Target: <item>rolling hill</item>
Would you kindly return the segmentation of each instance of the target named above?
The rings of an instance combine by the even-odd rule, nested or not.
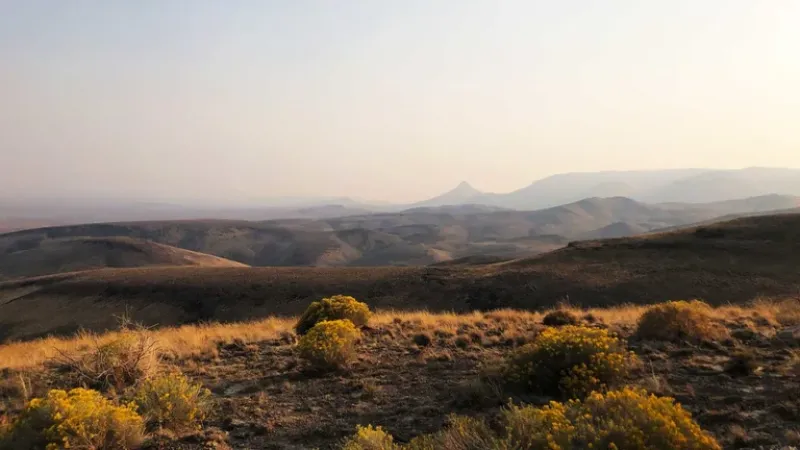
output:
[[[7,233],[15,231],[45,227],[63,225],[64,223],[54,220],[31,218],[0,218],[0,233]]]
[[[0,278],[28,277],[55,273],[80,271],[92,269],[161,266],[236,267],[245,267],[244,264],[206,254],[191,251],[143,240],[126,237],[99,237],[95,238],[64,238],[35,241],[18,241],[17,246],[7,250],[0,259]]]
[[[103,329],[115,326],[115,317],[128,307],[138,321],[163,325],[209,320],[232,321],[278,314],[298,314],[312,299],[345,292],[380,308],[456,311],[482,310],[506,307],[533,309],[547,308],[565,299],[577,306],[604,306],[628,303],[650,303],[673,299],[700,298],[713,304],[742,303],[761,297],[785,298],[800,293],[800,214],[788,214],[745,218],[672,232],[625,238],[574,242],[567,247],[532,258],[482,264],[478,261],[427,267],[290,267],[280,268],[190,267],[107,269],[0,282],[0,328],[3,339],[23,339],[53,333],[70,333],[80,328]]]
[[[397,213],[382,213],[320,219],[294,218],[257,222],[222,220],[162,221],[74,225],[21,231],[0,235],[0,264],[14,264],[15,253],[56,239],[121,237],[146,240],[191,251],[203,253],[254,266],[305,266],[328,267],[343,266],[424,265],[473,256],[516,258],[531,256],[559,248],[576,239],[619,237],[704,221],[727,214],[748,214],[797,204],[797,198],[784,196],[768,196],[756,198],[705,204],[644,204],[624,197],[594,198],[535,211],[519,211],[476,205],[422,207]],[[40,274],[53,273],[70,267],[61,263],[63,259],[54,247],[52,264],[42,260]],[[38,257],[43,258],[47,253],[41,250]]]

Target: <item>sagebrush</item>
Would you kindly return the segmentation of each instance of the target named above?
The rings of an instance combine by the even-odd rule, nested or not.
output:
[[[553,326],[576,325],[580,322],[579,318],[573,313],[567,310],[561,309],[557,309],[559,310],[552,311],[548,313],[544,316],[542,321],[543,325],[549,326]]]
[[[636,336],[641,339],[663,340],[676,342],[683,341],[699,341],[720,339],[727,335],[724,328],[715,322],[712,314],[713,310],[708,304],[697,300],[690,301],[672,301],[652,306],[640,317],[637,327]]]
[[[74,355],[63,353],[58,361],[79,377],[80,383],[88,387],[105,390],[110,388],[120,393],[155,373],[159,365],[158,349],[152,334],[140,329],[126,329],[119,333],[114,339],[104,342],[95,337],[89,351]]]
[[[565,403],[553,402],[544,407],[510,405],[502,414],[500,426],[493,429],[484,420],[466,417],[452,417],[449,426],[439,432],[414,438],[406,445],[395,445],[391,436],[381,430],[378,440],[351,439],[346,450],[549,450],[594,449],[645,450],[721,450],[720,446],[714,438],[700,427],[682,407],[669,398],[659,398],[640,390],[625,388],[618,391],[591,394],[585,401],[571,400]]]
[[[394,439],[392,435],[384,431],[380,426],[376,427],[369,425],[365,426],[357,426],[355,434],[346,440],[342,447],[342,450],[397,450],[401,447],[394,443]]]
[[[369,308],[365,303],[361,302],[350,296],[336,295],[311,303],[307,308],[299,319],[295,327],[296,333],[301,336],[306,333],[318,323],[323,321],[344,320],[348,320],[358,327],[366,325],[371,315]]]
[[[143,381],[135,390],[134,401],[138,406],[140,413],[146,420],[149,427],[166,429],[178,433],[198,430],[209,411],[211,392],[198,383],[194,383],[183,374],[178,372],[172,372],[159,375]]]
[[[541,332],[533,342],[518,349],[508,358],[502,369],[502,376],[512,386],[543,394],[571,398],[582,397],[595,390],[602,390],[615,387],[621,383],[638,361],[637,357],[626,349],[625,343],[605,330],[580,326],[566,326],[558,328],[548,328]]]
[[[356,345],[361,335],[360,331],[348,320],[335,320],[331,321],[324,321],[317,324],[307,333],[301,337],[298,343],[299,356],[309,362],[314,369],[327,370],[342,368],[347,365],[357,356]]]
[[[57,450],[61,449],[84,450],[124,450],[136,448],[143,441],[144,431],[143,419],[138,415],[135,404],[115,405],[98,392],[90,389],[77,388],[67,392],[63,390],[50,390],[46,397],[32,399],[20,415],[9,426],[0,440],[0,448],[7,450]]]

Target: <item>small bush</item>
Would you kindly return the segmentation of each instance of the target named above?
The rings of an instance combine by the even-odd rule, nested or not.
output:
[[[541,332],[533,342],[520,348],[511,355],[503,367],[503,378],[514,385],[547,395],[559,395],[570,398],[583,396],[595,390],[601,390],[613,387],[622,381],[637,360],[636,356],[626,351],[624,342],[615,337],[605,330],[576,326],[566,326],[558,328],[548,328]]]
[[[137,388],[133,399],[150,427],[165,429],[178,433],[197,430],[206,416],[209,406],[210,392],[198,383],[193,383],[184,375],[180,373],[170,373],[157,376],[144,381]]]
[[[751,349],[743,349],[736,351],[726,365],[725,370],[729,375],[738,376],[748,376],[758,373],[761,369],[757,358],[757,354]]]
[[[302,335],[306,333],[318,323],[324,321],[342,320],[346,319],[350,321],[357,327],[361,327],[366,325],[371,315],[369,308],[365,303],[359,302],[353,297],[341,295],[336,295],[310,304],[298,321],[295,327],[297,335]]]
[[[299,340],[298,346],[300,357],[307,360],[315,368],[325,370],[335,369],[345,366],[356,357],[356,344],[360,336],[360,331],[348,320],[335,320],[319,322]]]
[[[626,388],[619,391],[612,391],[605,394],[593,393],[584,401],[572,400],[565,404],[554,402],[544,408],[512,406],[503,413],[507,432],[505,438],[506,448],[525,449],[545,448],[558,449],[580,448],[642,450],[680,449],[703,450],[717,450],[721,448],[714,438],[700,428],[686,411],[669,398],[659,398],[644,391]]]
[[[619,391],[612,391],[605,394],[594,393],[584,401],[572,400],[566,403],[552,402],[546,407],[520,406],[512,405],[502,413],[500,432],[495,432],[482,420],[464,417],[452,417],[449,426],[440,432],[414,438],[407,445],[391,447],[345,447],[346,450],[376,449],[429,450],[528,450],[546,449],[559,450],[584,449],[669,450],[675,449],[690,450],[717,450],[722,449],[714,438],[704,431],[692,420],[691,415],[669,398],[659,398],[640,390],[626,388]],[[391,443],[391,437],[384,434],[385,438]]]
[[[484,421],[474,418],[459,416],[450,416],[448,427],[437,433],[417,437],[411,440],[402,450],[497,450],[506,449],[501,439],[494,435],[490,428]]]
[[[567,310],[560,309],[558,310],[552,311],[545,315],[543,319],[543,325],[548,326],[555,326],[576,325],[579,323],[579,319],[576,315],[571,312]]]
[[[470,347],[471,343],[470,339],[464,336],[458,336],[454,341],[455,346],[461,349],[465,349],[469,347]]]
[[[96,450],[123,450],[135,448],[143,441],[143,419],[136,413],[134,404],[116,406],[96,391],[80,388],[68,392],[61,390],[51,390],[45,398],[32,399],[19,417],[11,424],[0,442],[0,448],[12,450],[26,449],[41,450],[73,449]]]
[[[342,450],[399,450],[399,446],[395,444],[392,436],[384,431],[380,426],[376,427],[369,425],[365,427],[357,426],[357,430],[355,435],[347,439],[342,447]]]
[[[77,356],[63,355],[60,362],[77,375],[81,383],[89,387],[105,390],[112,389],[121,392],[153,374],[158,367],[159,363],[156,344],[150,334],[144,331],[129,329],[121,332],[111,340],[106,343],[96,339],[91,351]]]
[[[711,315],[711,307],[705,303],[697,300],[691,301],[672,301],[650,307],[639,319],[636,334],[638,338],[645,339],[662,340],[676,342],[713,340],[723,338],[726,334],[724,328],[715,323]]]
[[[431,345],[432,339],[430,335],[426,333],[419,333],[412,336],[412,340],[417,346],[421,347],[425,347]]]

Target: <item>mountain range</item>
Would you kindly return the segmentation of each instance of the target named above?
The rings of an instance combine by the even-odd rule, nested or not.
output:
[[[751,215],[778,210],[791,211],[799,206],[798,197],[770,195],[737,200],[706,203],[675,203],[649,204],[623,197],[593,198],[539,210],[521,211],[477,204],[442,206],[422,206],[398,212],[385,212],[322,218],[288,218],[263,221],[224,220],[218,219],[96,223],[25,230],[0,235],[0,279],[89,268],[164,265],[175,258],[165,256],[164,246],[174,249],[165,254],[181,255],[184,251],[208,254],[201,264],[239,263],[254,266],[342,266],[425,265],[479,256],[507,259],[531,256],[563,247],[575,240],[622,237],[653,231],[684,226],[725,216]],[[159,251],[146,253],[141,249],[150,249],[146,243],[157,243]],[[191,258],[180,257],[182,264],[194,264]]]
[[[397,204],[370,202],[343,197],[291,198],[273,198],[249,200],[234,199],[222,206],[200,201],[145,201],[105,199],[0,199],[0,232],[45,226],[101,222],[156,220],[215,219],[260,221],[278,219],[322,219],[374,213],[393,213],[420,208],[469,205],[525,211],[536,210],[570,203],[593,197],[625,197],[649,204],[672,203],[708,203],[764,196],[772,194],[800,196],[800,170],[777,168],[748,168],[735,170],[685,169],[641,171],[614,171],[559,174],[547,177],[509,193],[492,193],[480,191],[465,181],[449,191],[415,203]]]
[[[576,201],[590,197],[610,197],[621,196],[648,203],[676,202],[681,203],[704,203],[763,196],[771,194],[800,196],[800,170],[779,168],[748,168],[736,170],[716,170],[690,169],[643,171],[621,171],[573,173],[554,175],[534,182],[530,185],[509,193],[500,194],[480,192],[465,181],[450,191],[417,204],[423,206],[430,206],[474,203],[516,209],[538,209]]]

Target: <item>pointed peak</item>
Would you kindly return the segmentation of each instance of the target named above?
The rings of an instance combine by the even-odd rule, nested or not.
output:
[[[474,188],[471,184],[466,181],[462,181],[452,190],[455,191],[463,191],[474,192],[478,192],[478,190]]]

